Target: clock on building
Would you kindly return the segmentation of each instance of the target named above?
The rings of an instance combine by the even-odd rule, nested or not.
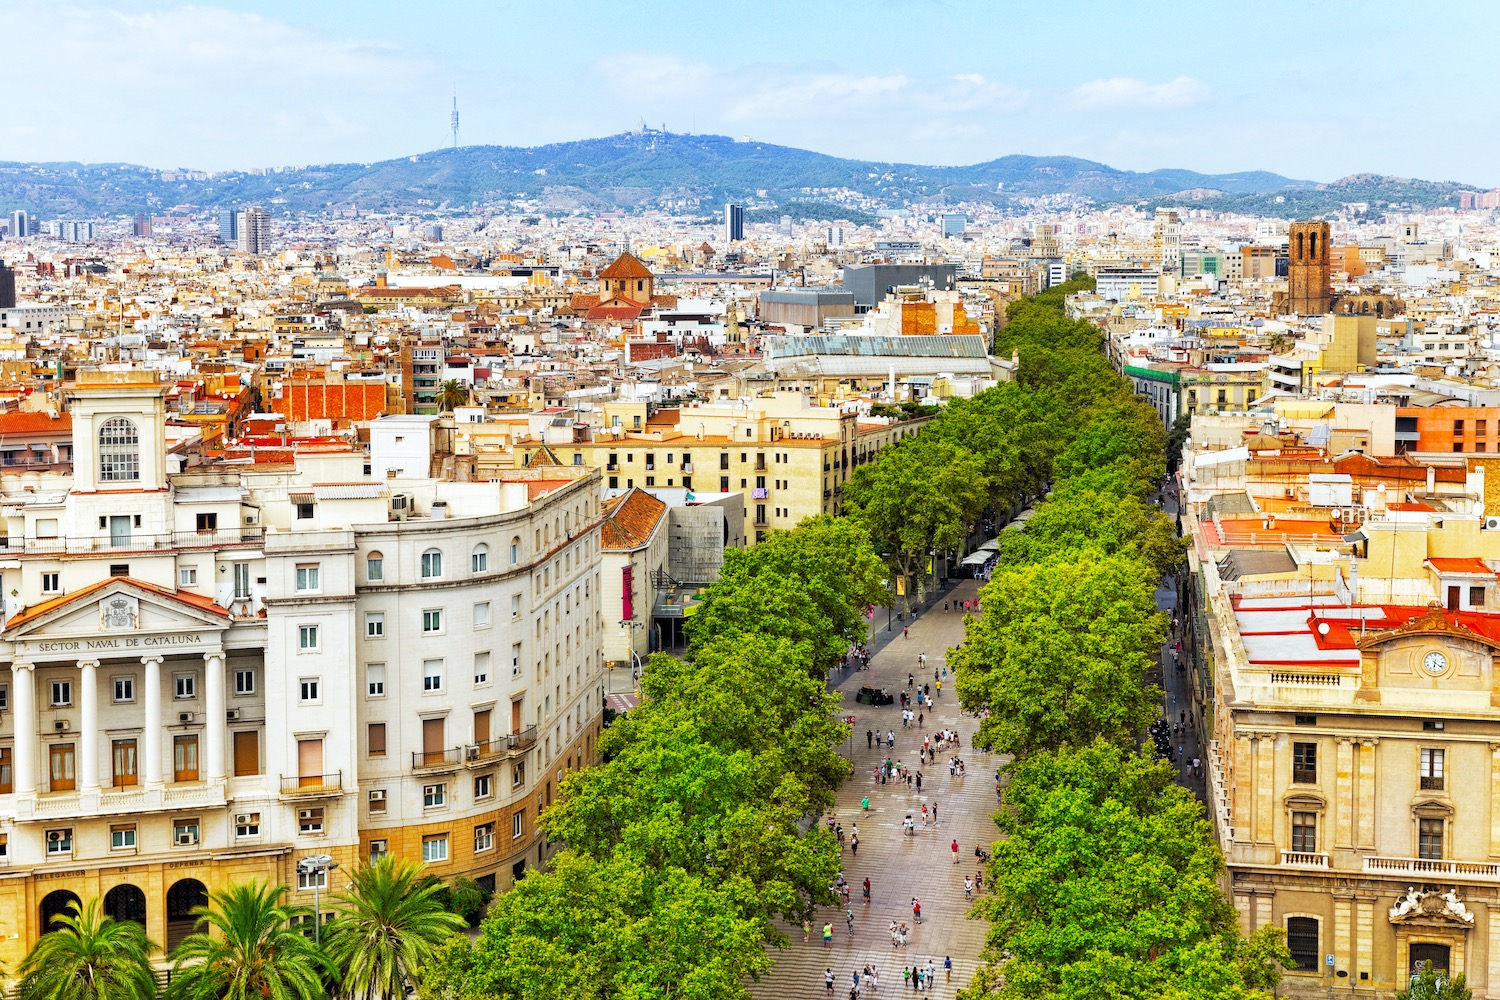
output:
[[[1429,674],[1436,675],[1440,674],[1447,668],[1447,662],[1445,654],[1436,650],[1427,654],[1423,659],[1422,663],[1424,668]]]

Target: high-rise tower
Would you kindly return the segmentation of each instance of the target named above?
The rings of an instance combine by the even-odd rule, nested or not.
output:
[[[1331,310],[1331,272],[1329,246],[1330,227],[1327,221],[1292,223],[1288,234],[1289,252],[1288,268],[1290,312],[1299,315],[1323,315]]]
[[[459,125],[460,119],[456,101],[456,90],[453,96],[452,110],[450,116],[450,125],[452,136],[453,148],[456,150],[459,144]]]

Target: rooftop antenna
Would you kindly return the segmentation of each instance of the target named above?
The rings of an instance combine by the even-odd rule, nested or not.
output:
[[[459,145],[459,125],[460,119],[456,99],[456,87],[454,88],[452,108],[450,116],[450,126],[452,134],[453,149],[456,151]]]

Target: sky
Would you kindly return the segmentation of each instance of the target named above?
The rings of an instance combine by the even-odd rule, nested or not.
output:
[[[1489,98],[1500,7],[1494,0],[1406,2],[1309,0],[1231,4],[1009,0],[648,0],[634,5],[590,0],[258,0],[185,5],[151,0],[0,0],[0,160],[114,162],[214,170],[387,159],[448,145],[448,114],[456,91],[463,144],[534,145],[615,134],[644,122],[678,132],[711,132],[867,159],[934,164],[969,164],[1013,153],[1080,156],[1129,170],[1178,167],[1214,172],[1263,169],[1314,181],[1368,172],[1500,186],[1500,105]]]

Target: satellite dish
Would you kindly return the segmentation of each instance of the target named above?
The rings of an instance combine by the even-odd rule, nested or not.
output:
[[[1330,632],[1330,627],[1327,622],[1320,622],[1317,627],[1317,630],[1320,635],[1326,636]]]

